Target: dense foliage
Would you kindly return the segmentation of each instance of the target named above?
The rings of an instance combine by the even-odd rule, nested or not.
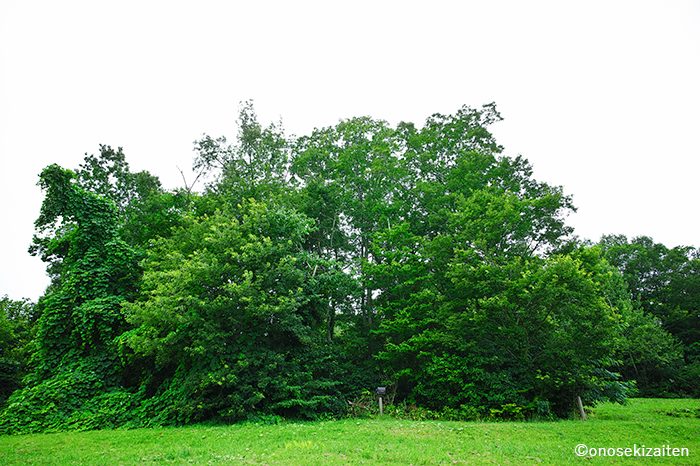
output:
[[[579,396],[587,406],[606,400],[623,402],[636,383],[643,394],[697,395],[700,282],[698,250],[690,248],[668,249],[645,238],[604,237],[598,246],[575,241],[565,220],[575,207],[561,188],[537,181],[526,159],[506,156],[487,128],[501,119],[493,104],[477,109],[465,107],[452,115],[433,115],[420,127],[407,122],[393,126],[367,117],[350,119],[299,138],[286,137],[280,125],[261,126],[250,103],[242,106],[236,141],[206,136],[195,142],[195,168],[208,183],[201,194],[188,187],[168,193],[150,173],[132,173],[121,149],[103,146],[74,172],[52,164],[41,173],[39,185],[46,191],[31,252],[46,262],[52,282],[36,305],[4,299],[0,325],[0,432],[21,432],[293,417],[312,418],[362,412],[366,389],[387,384],[395,413],[424,409],[452,418],[567,417]]]
[[[637,310],[638,325],[631,326],[629,338],[634,349],[623,352],[626,358],[622,373],[638,381],[642,393],[651,396],[665,396],[676,394],[700,397],[700,249],[689,247],[668,248],[662,244],[656,243],[649,237],[638,237],[629,241],[624,235],[603,236],[600,244],[608,261],[620,270]]]
[[[31,352],[30,346],[32,338],[32,333],[36,319],[35,306],[27,300],[13,300],[5,296],[0,299],[0,406],[8,398],[11,393],[20,387],[22,379],[26,373],[29,356]]]

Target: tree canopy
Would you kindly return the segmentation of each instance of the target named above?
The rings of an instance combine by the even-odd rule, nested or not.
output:
[[[697,248],[667,248],[645,237],[606,236],[597,244],[578,242],[565,218],[576,210],[571,196],[559,187],[536,180],[526,158],[506,155],[488,128],[501,119],[494,104],[430,116],[421,126],[406,121],[395,125],[368,117],[348,119],[299,137],[286,136],[281,124],[261,125],[250,102],[240,110],[238,134],[233,140],[205,135],[195,143],[194,169],[208,181],[199,193],[190,186],[168,192],[149,172],[132,172],[121,149],[102,146],[74,171],[51,164],[40,173],[39,184],[45,194],[30,251],[46,262],[51,284],[36,305],[3,299],[0,320],[0,432],[23,432],[287,417],[314,418],[356,412],[367,389],[386,384],[391,403],[449,418],[549,418],[570,416],[578,396],[588,406],[607,400],[622,402],[636,390],[649,395],[696,395],[700,379],[698,343],[699,257]]]

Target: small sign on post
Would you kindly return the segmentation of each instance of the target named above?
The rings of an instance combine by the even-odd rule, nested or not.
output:
[[[386,387],[377,387],[376,392],[378,396],[379,412],[380,415],[383,415],[383,397],[386,393]]]

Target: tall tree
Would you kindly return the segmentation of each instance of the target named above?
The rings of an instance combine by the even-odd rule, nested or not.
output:
[[[120,214],[124,214],[128,207],[138,199],[143,199],[151,193],[161,191],[160,181],[155,177],[144,171],[136,173],[132,172],[121,147],[115,149],[107,145],[100,145],[98,154],[86,154],[83,162],[76,172],[77,181],[85,190],[111,200]]]
[[[121,383],[121,366],[113,339],[125,331],[126,325],[120,305],[134,295],[139,274],[133,251],[118,235],[118,214],[114,203],[104,197],[87,191],[77,183],[75,173],[52,164],[41,172],[39,184],[46,193],[36,225],[37,232],[30,251],[46,262],[53,281],[36,305],[40,316],[36,325],[36,349],[32,359],[33,370],[28,379],[28,386],[14,393],[0,423],[0,429],[35,431],[61,424],[86,402]]]
[[[38,346],[41,362],[41,373],[50,374],[71,361],[75,362],[90,355],[111,359],[110,341],[124,328],[119,304],[134,293],[138,272],[132,250],[118,236],[117,212],[112,201],[83,189],[75,181],[75,174],[54,164],[41,171],[40,186],[47,192],[36,226],[39,233],[35,237],[31,252],[47,262],[54,279],[46,294],[40,301],[41,316],[38,323]]]
[[[376,260],[371,251],[372,235],[398,219],[401,212],[400,199],[405,171],[397,155],[399,149],[394,131],[386,122],[373,120],[366,117],[342,121],[337,126],[315,130],[310,136],[300,139],[295,147],[292,171],[301,182],[302,198],[301,210],[314,218],[319,226],[319,234],[316,238],[319,252],[344,258],[349,268],[348,272],[359,280],[362,290],[356,304],[357,310],[363,317],[365,330],[373,328],[374,311],[373,300],[375,291],[368,280],[365,271],[366,265]]]
[[[124,306],[134,329],[123,335],[122,342],[134,351],[135,358],[145,359],[148,376],[144,380],[148,391],[157,395],[144,403],[161,422],[180,423],[211,418],[234,420],[257,414],[282,414],[312,417],[315,413],[341,410],[339,381],[332,376],[334,363],[325,341],[324,309],[329,298],[346,293],[347,281],[338,266],[303,249],[304,240],[312,228],[312,222],[302,215],[286,209],[250,201],[237,208],[201,218],[192,217],[170,238],[160,240],[148,254],[141,298]]]
[[[670,390],[685,394],[697,394],[700,383],[700,324],[700,250],[690,247],[680,246],[669,248],[644,236],[629,240],[623,235],[606,235],[601,239],[600,244],[607,260],[619,269],[636,304],[644,313],[658,320],[664,329],[682,342],[686,365],[682,372],[675,371],[672,377],[658,372],[648,380],[650,386],[671,386],[676,388]],[[668,394],[670,391],[663,390],[657,394]]]
[[[214,138],[206,134],[194,144],[196,155],[194,167],[197,171],[214,176],[214,181],[209,187],[216,192],[232,197],[234,202],[250,198],[266,199],[281,192],[288,178],[289,143],[280,124],[273,124],[263,127],[259,122],[251,101],[247,101],[242,105],[239,115],[237,140],[230,144],[225,136]]]

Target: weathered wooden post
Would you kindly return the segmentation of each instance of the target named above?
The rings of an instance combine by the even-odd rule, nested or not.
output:
[[[583,404],[580,396],[577,396],[576,399],[577,404],[581,418],[582,420],[586,420],[587,418]]]

